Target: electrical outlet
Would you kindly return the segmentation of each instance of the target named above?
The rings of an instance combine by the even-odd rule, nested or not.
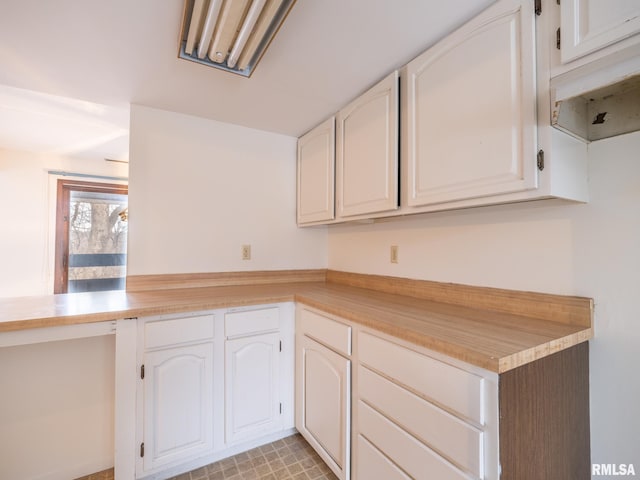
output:
[[[242,245],[241,250],[241,256],[242,260],[250,260],[251,258],[251,245]]]
[[[392,245],[390,248],[390,262],[393,263],[398,263],[398,246],[396,245]]]

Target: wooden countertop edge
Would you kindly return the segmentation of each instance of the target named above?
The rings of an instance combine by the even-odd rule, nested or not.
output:
[[[593,338],[593,301],[587,298],[552,295],[449,284],[320,270],[300,271],[256,272],[236,272],[212,275],[204,274],[196,280],[197,288],[184,275],[172,276],[165,286],[177,281],[181,288],[116,292],[62,296],[24,297],[20,299],[6,299],[4,321],[0,319],[0,333],[21,330],[117,320],[123,318],[183,313],[224,308],[295,301],[486,369],[500,374]],[[516,326],[522,321],[525,328],[514,329],[514,341],[504,334],[504,318],[501,331],[494,337],[480,335],[484,343],[478,347],[468,336],[461,339],[454,325],[449,336],[441,318],[432,326],[441,332],[429,335],[430,323],[426,330],[416,327],[416,311],[423,307],[427,313],[435,302],[454,310],[453,321],[457,318],[464,319],[471,313],[482,319],[507,315],[507,323],[512,316]],[[398,310],[399,325],[373,318],[377,315],[392,315]],[[552,327],[536,327],[538,321],[551,322]],[[201,280],[219,282],[214,286],[197,283]],[[493,308],[495,303],[514,303],[502,308]],[[401,311],[404,305],[413,305],[405,313]],[[152,282],[163,282],[161,275]],[[487,326],[501,326],[493,321]],[[495,294],[496,298],[481,298]],[[538,328],[543,329],[532,338]],[[565,326],[556,328],[553,324]]]
[[[235,307],[295,301],[294,292],[288,294],[254,296],[243,298],[235,296],[229,299],[217,298],[215,300],[199,301],[186,305],[182,303],[170,304],[163,303],[155,307],[143,306],[102,312],[74,314],[25,319],[12,321],[0,322],[0,333],[38,328],[71,325],[109,321],[127,318],[167,315]]]
[[[460,346],[454,342],[442,340],[426,334],[399,327],[394,327],[388,324],[371,319],[358,313],[328,306],[321,301],[317,301],[302,294],[296,294],[296,301],[329,314],[338,316],[358,324],[435,351],[500,374],[584,342],[593,338],[593,328],[586,328],[556,339],[544,342],[514,354],[498,357],[489,356],[485,353],[476,351],[466,346]]]
[[[593,328],[588,328],[569,335],[545,343],[509,356],[498,359],[497,373],[503,373],[535,361],[587,341],[593,338]]]

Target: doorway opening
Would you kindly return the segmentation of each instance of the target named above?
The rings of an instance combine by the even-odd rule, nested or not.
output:
[[[128,185],[100,183],[61,179],[57,183],[55,261],[54,293],[89,292],[111,290],[121,290],[125,288],[126,273],[128,216]]]

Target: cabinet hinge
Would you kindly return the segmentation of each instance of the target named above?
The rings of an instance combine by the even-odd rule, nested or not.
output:
[[[556,31],[556,47],[559,51],[561,48],[561,32],[559,27]]]
[[[141,364],[140,374],[140,378],[143,379],[145,378],[145,368],[144,363],[142,366]]]
[[[541,171],[543,171],[545,166],[544,161],[544,151],[541,149],[540,149],[537,154],[537,168]]]
[[[541,15],[542,11],[542,0],[534,0],[534,10],[536,15],[539,16]]]
[[[140,457],[143,458],[144,456],[144,442],[142,442],[140,446]]]

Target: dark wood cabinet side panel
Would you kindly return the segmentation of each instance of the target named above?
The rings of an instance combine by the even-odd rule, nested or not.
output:
[[[501,480],[590,480],[591,461],[590,456],[589,389],[589,355],[588,342],[584,342],[573,347],[501,374],[499,379],[500,443]]]

